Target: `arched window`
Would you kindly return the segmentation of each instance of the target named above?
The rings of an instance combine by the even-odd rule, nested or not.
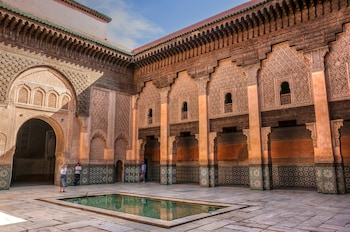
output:
[[[188,117],[188,106],[187,102],[183,102],[182,104],[181,113],[181,119],[187,119]]]
[[[153,111],[154,110],[150,109],[149,108],[147,116],[147,120],[148,124],[152,124],[153,120]]]
[[[55,108],[56,108],[57,101],[57,97],[54,93],[50,93],[48,99],[48,107]]]
[[[230,93],[226,93],[225,98],[224,105],[224,109],[225,113],[233,112],[232,111],[232,94]]]
[[[19,91],[18,98],[18,102],[23,103],[28,103],[28,100],[29,92],[26,88],[22,87]]]
[[[44,95],[42,91],[38,90],[36,92],[35,90],[33,104],[35,105],[42,106],[43,104]]]
[[[291,102],[291,97],[289,84],[288,82],[284,82],[281,84],[280,97],[280,101],[281,105],[290,104]]]
[[[70,100],[68,96],[64,96],[62,99],[62,104],[61,108],[64,109],[68,110],[69,108],[69,104]]]

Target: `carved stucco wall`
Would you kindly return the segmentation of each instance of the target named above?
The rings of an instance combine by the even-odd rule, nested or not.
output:
[[[5,105],[9,103],[9,91],[11,84],[20,73],[31,68],[41,66],[49,66],[60,72],[69,80],[73,87],[78,98],[78,105],[77,110],[80,115],[87,116],[89,111],[89,88],[101,75],[100,73],[94,72],[81,66],[74,65],[70,63],[59,60],[37,53],[29,52],[28,50],[18,49],[14,47],[10,47],[0,44],[1,53],[0,54],[0,104]]]
[[[119,150],[125,150],[125,148],[130,149],[131,149],[131,140],[130,142],[131,134],[131,102],[132,98],[128,95],[122,94],[117,93],[116,100],[116,107],[115,128],[115,137],[116,145],[115,145],[118,149]],[[125,142],[117,142],[121,140]]]
[[[91,92],[91,101],[90,99],[91,104],[90,108],[91,124],[91,128],[90,151],[90,163],[96,164],[104,162],[105,156],[104,152],[107,147],[107,136],[111,136],[108,133],[109,121],[109,117],[110,111],[109,113],[110,103],[110,96],[111,92],[105,89],[92,87]]]
[[[145,86],[140,94],[137,104],[138,106],[138,110],[139,116],[138,114],[139,126],[141,128],[159,126],[160,124],[160,92],[152,82],[147,82]],[[148,110],[152,109],[153,114],[152,123],[148,124],[147,118]]]
[[[209,84],[208,92],[209,96],[209,117],[211,118],[234,115],[244,114],[248,112],[247,80],[246,76],[243,73],[242,69],[232,62],[230,58],[219,61],[219,66],[215,70],[211,77]],[[232,96],[232,104],[233,108],[232,112],[228,113],[224,113],[224,107],[225,95],[230,92]]]
[[[171,89],[169,96],[169,119],[171,124],[190,121],[194,121],[198,120],[198,86],[195,79],[191,78],[186,72],[180,72]],[[181,121],[181,110],[183,102],[187,102],[188,110],[188,118]]]
[[[273,46],[272,51],[268,56],[268,58],[262,62],[262,66],[259,78],[259,86],[262,111],[272,110],[284,108],[294,107],[313,104],[310,77],[310,68],[309,61],[306,59],[301,51],[296,51],[294,47],[290,47],[288,43],[284,42]],[[288,81],[291,93],[291,104],[281,105],[280,100],[280,96],[281,84]]]
[[[2,133],[0,133],[0,156],[4,154],[5,152],[6,147],[7,139],[6,135]]]
[[[350,24],[344,26],[345,31],[337,36],[337,41],[331,44],[329,53],[326,57],[326,73],[328,80],[328,95],[331,101],[339,100],[348,99],[350,98],[350,62]]]
[[[32,108],[33,107],[40,107],[50,111],[63,110],[67,110],[75,107],[75,102],[70,100],[75,99],[70,84],[61,79],[61,75],[55,71],[49,68],[45,67],[37,67],[24,72],[13,83],[12,88],[11,102],[15,102],[15,104],[19,106]]]
[[[100,134],[94,134],[96,135],[92,138],[90,146],[90,153],[89,160],[90,158],[90,163],[93,164],[103,163],[104,159],[104,150],[106,146],[106,142],[102,135]]]
[[[103,132],[104,135],[108,134],[107,133],[108,123],[108,119],[109,99],[109,91],[103,89],[97,88],[93,88],[91,92],[91,104],[90,108],[91,124],[91,130],[93,134],[98,130]]]

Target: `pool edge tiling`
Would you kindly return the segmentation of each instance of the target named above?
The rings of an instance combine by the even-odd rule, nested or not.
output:
[[[64,196],[48,198],[36,199],[41,201],[58,205],[87,211],[128,220],[145,224],[166,228],[169,228],[188,223],[202,219],[222,214],[236,210],[249,207],[248,205],[230,204],[225,204],[216,202],[198,201],[188,200],[184,199],[170,198],[161,197],[146,195],[133,194],[120,192],[116,193],[114,192],[112,193],[95,194],[83,195],[78,195],[68,194]],[[223,208],[205,213],[196,214],[189,216],[181,218],[175,219],[171,221],[164,220],[152,218],[126,213],[118,212],[119,211],[108,210],[96,207],[77,204],[65,201],[62,199],[73,198],[90,196],[96,196],[107,195],[109,194],[119,194],[140,197],[163,200],[188,203],[210,205],[223,207]]]

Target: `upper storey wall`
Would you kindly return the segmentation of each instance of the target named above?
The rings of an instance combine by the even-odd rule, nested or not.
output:
[[[0,2],[12,7],[49,21],[81,33],[89,35],[95,38],[105,40],[107,37],[107,25],[110,20],[109,18],[81,5],[76,4],[68,4],[67,1],[57,0],[0,0]],[[90,14],[89,11],[90,11],[95,14]]]
[[[221,15],[215,20],[206,21],[201,25],[186,31],[180,31],[172,36],[143,48],[134,55],[135,67],[135,78],[138,92],[144,87],[144,82],[152,81],[157,87],[161,88],[172,84],[179,73],[185,70],[193,77],[211,74],[218,65],[218,61],[229,58],[239,66],[246,66],[258,64],[267,59],[274,45],[286,42],[297,51],[307,52],[325,46],[336,40],[336,36],[343,31],[343,26],[350,21],[349,13],[350,0],[344,0],[306,1],[298,0],[264,0],[259,1],[250,1],[256,3],[244,8],[234,9],[225,16]]]

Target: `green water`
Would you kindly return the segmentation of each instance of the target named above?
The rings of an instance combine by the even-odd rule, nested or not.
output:
[[[192,215],[203,213],[207,213],[213,211],[223,208],[223,206],[215,206],[182,202],[173,201],[167,200],[163,200],[133,196],[126,195],[112,194],[113,195],[91,196],[74,198],[60,199],[68,202],[110,210],[131,214],[137,215],[150,218],[159,219],[169,221],[185,217]]]

